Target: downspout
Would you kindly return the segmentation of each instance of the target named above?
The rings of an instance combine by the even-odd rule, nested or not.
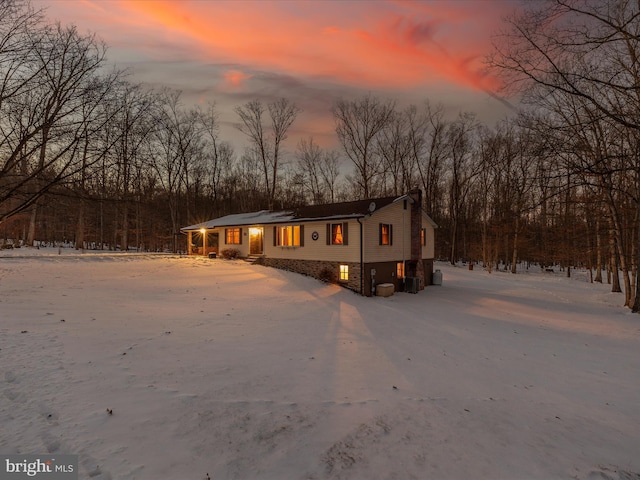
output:
[[[360,226],[360,294],[364,297],[364,279],[363,258],[363,225],[358,216],[356,219]]]
[[[405,239],[406,233],[405,220],[407,208],[408,203],[406,199],[403,202],[402,226],[402,254],[403,274],[406,278],[406,273],[405,269],[406,265]],[[404,283],[404,277],[403,280]]]

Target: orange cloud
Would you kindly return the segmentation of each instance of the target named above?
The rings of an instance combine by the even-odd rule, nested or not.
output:
[[[86,6],[101,13],[106,13],[106,9],[100,5],[98,5],[95,1],[89,0],[81,0],[81,3]]]
[[[323,33],[328,35],[337,34],[341,31],[340,30],[338,27],[332,26],[327,26],[329,27],[325,27],[322,31]]]
[[[242,65],[250,69],[270,71],[368,88],[404,88],[443,82],[478,90],[494,90],[498,85],[497,80],[483,73],[481,59],[489,47],[489,33],[505,2],[414,2],[410,1],[366,2],[257,2],[241,1],[189,2],[181,0],[121,0],[109,4],[144,31],[145,47],[163,59],[172,54],[169,48],[153,50],[153,42],[178,45],[194,60],[219,64]],[[248,78],[239,70],[229,70],[224,75],[225,85],[238,87]]]
[[[229,70],[224,73],[225,85],[233,87],[240,87],[244,82],[246,80],[252,77],[252,75],[243,73],[242,71],[236,70]]]

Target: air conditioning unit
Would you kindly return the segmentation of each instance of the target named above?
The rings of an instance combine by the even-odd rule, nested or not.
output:
[[[405,280],[405,292],[410,293],[414,293],[414,294],[418,293],[418,292],[420,288],[420,279],[417,277],[406,277]]]

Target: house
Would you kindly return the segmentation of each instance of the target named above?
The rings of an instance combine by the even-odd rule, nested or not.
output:
[[[217,254],[227,249],[238,249],[240,257],[254,257],[259,264],[309,275],[320,279],[334,281],[365,296],[374,295],[376,284],[393,283],[395,291],[416,291],[430,284],[433,271],[435,224],[421,208],[422,191],[416,190],[404,195],[349,202],[301,207],[291,211],[274,212],[266,211],[230,215],[180,229],[188,236],[188,254],[193,255]]]

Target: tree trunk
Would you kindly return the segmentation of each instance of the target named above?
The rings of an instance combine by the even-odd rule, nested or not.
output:
[[[640,311],[640,286],[639,275],[636,275],[635,291],[635,295],[634,302],[632,308],[632,312],[635,313],[639,313]]]
[[[611,282],[612,287],[611,292],[616,293],[621,293],[622,291],[620,285],[619,279],[618,264],[617,260],[618,256],[617,254],[616,241],[613,233],[610,229],[610,238],[609,242],[610,246],[610,260]]]
[[[602,253],[601,249],[602,247],[601,243],[600,226],[600,222],[599,217],[600,216],[596,215],[596,275],[593,281],[597,282],[602,283]]]
[[[75,250],[84,249],[84,244],[85,222],[85,203],[84,199],[80,199],[78,203],[78,218],[76,231]]]
[[[615,264],[616,268],[614,278],[614,283],[618,280],[618,289],[620,288],[618,276],[618,270],[621,270],[623,278],[625,301],[624,305],[630,307],[632,303],[631,301],[632,295],[628,264],[626,255],[627,253],[623,235],[623,231],[618,213],[613,202],[612,198],[609,205],[613,234],[615,238],[614,247],[614,254],[616,259]]]
[[[516,216],[514,237],[513,246],[512,258],[511,273],[516,275],[517,271],[517,266],[518,244],[518,237],[519,223],[519,218],[520,217]]]
[[[125,200],[123,207],[122,222],[121,246],[121,251],[128,251],[128,244],[129,222],[129,209],[128,202]]]
[[[28,231],[26,241],[26,245],[30,246],[34,246],[36,228],[37,214],[38,207],[36,202],[32,207],[31,212]]]
[[[42,144],[39,150],[38,168],[37,171],[41,173],[43,171],[46,157],[47,141],[48,143],[50,129],[46,126],[42,131]],[[32,209],[26,245],[33,246],[35,239],[36,231],[37,209],[37,202],[35,202]],[[36,176],[36,190],[41,189],[41,183]]]
[[[104,250],[104,203],[102,198],[100,198],[99,207],[99,240],[100,250]]]
[[[492,270],[488,252],[488,243],[487,222],[484,218],[481,227],[481,235],[482,251],[482,255],[483,267],[487,269],[490,274]]]
[[[634,244],[634,250],[633,263],[634,267],[633,284],[635,292],[634,299],[631,309],[634,314],[640,312],[640,275],[638,271],[639,265],[638,259],[640,256],[640,249],[638,244],[640,243],[640,222],[637,217],[640,212],[640,204],[636,204],[636,224]]]
[[[450,264],[455,265],[456,261],[456,249],[457,227],[457,221],[454,219],[452,219],[451,236]]]

